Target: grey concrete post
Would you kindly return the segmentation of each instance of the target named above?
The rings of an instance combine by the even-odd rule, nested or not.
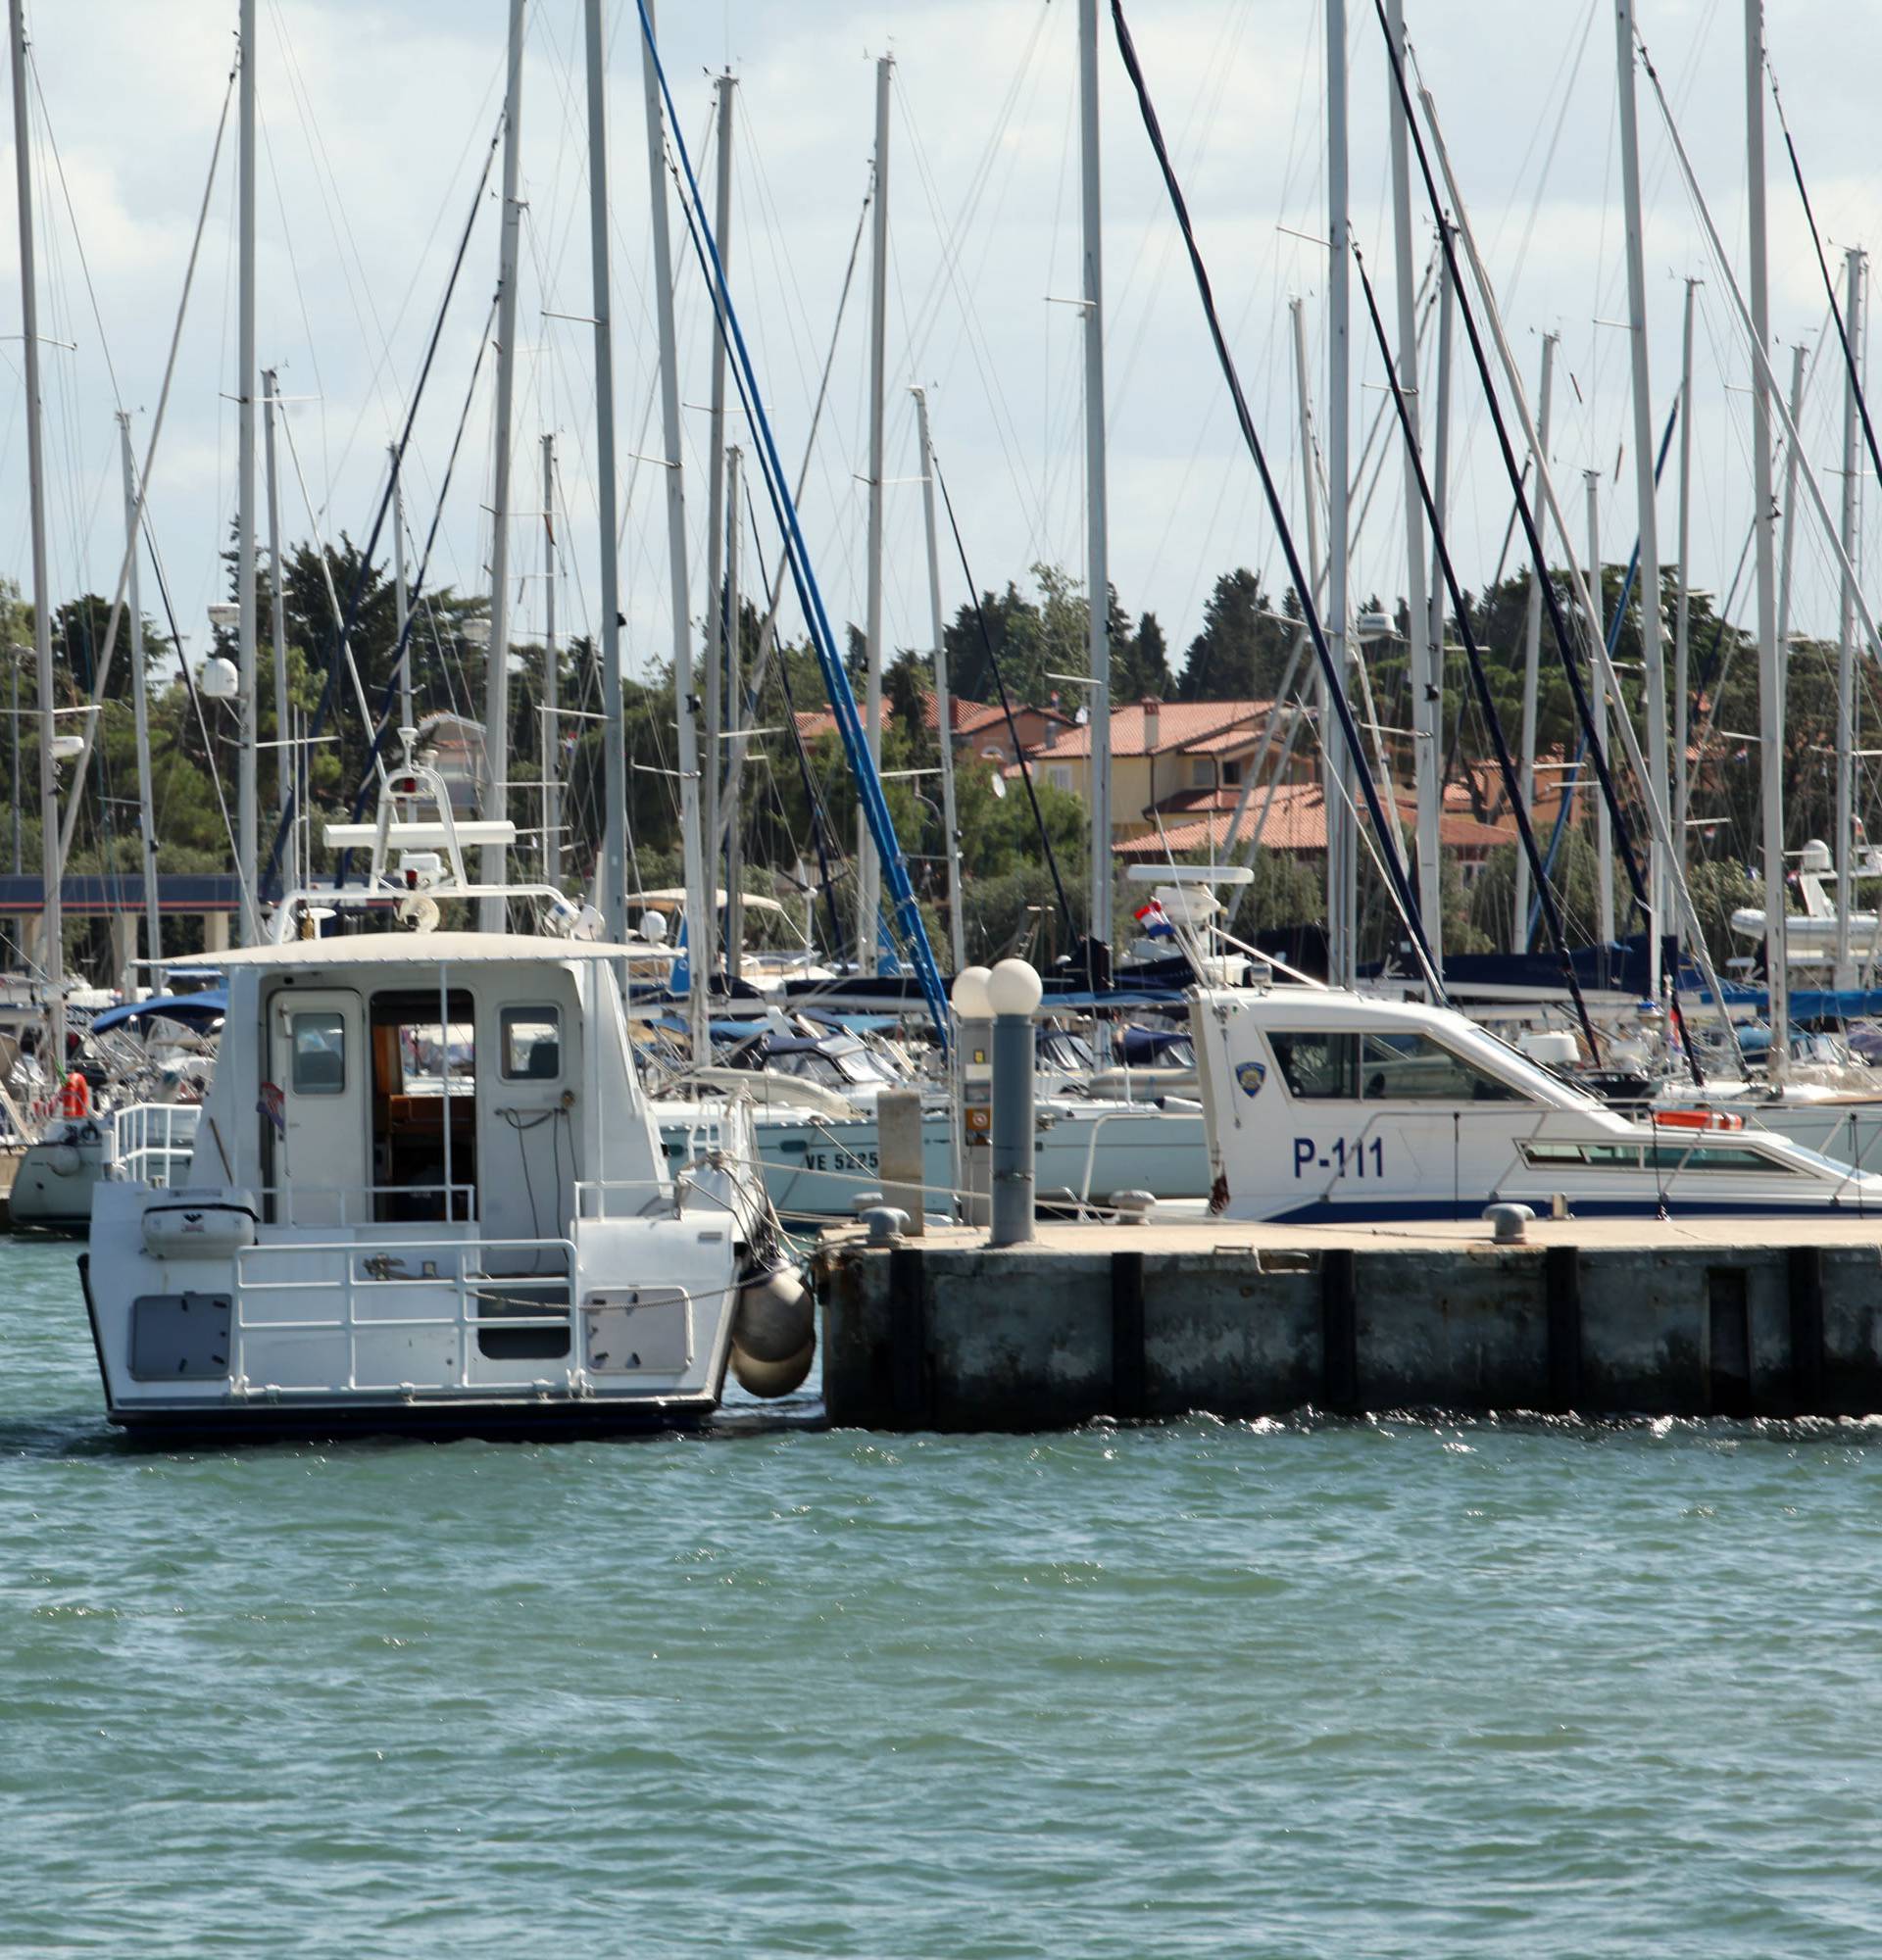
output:
[[[998,1015],[993,1022],[993,1077],[991,1246],[1000,1247],[1030,1242],[1034,1236],[1034,1038],[1030,1015]]]
[[[877,1098],[878,1168],[883,1204],[906,1212],[909,1221],[903,1236],[911,1238],[923,1235],[925,1202],[921,1098],[918,1089],[883,1089]]]

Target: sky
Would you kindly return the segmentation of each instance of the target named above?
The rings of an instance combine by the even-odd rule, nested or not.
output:
[[[1044,560],[1085,572],[1075,16],[1072,0],[808,0],[792,5],[670,3],[661,43],[686,142],[711,195],[715,73],[734,74],[730,283],[786,466],[799,468],[871,167],[877,57],[891,55],[884,632],[896,648],[932,639],[911,386],[927,388],[937,452],[977,586],[1000,586]],[[476,213],[407,455],[407,514],[415,565],[435,523],[426,585],[487,589],[494,443],[492,361],[470,381],[497,276],[499,198],[477,183],[500,120],[506,17],[503,0],[259,0],[259,355],[280,371],[283,525],[290,539],[370,534],[467,220]],[[124,542],[117,409],[126,407],[139,459],[149,442],[235,48],[235,0],[44,0],[28,8],[53,592],[115,588]],[[1544,333],[1560,335],[1550,463],[1578,533],[1594,469],[1603,557],[1623,561],[1636,531],[1613,7],[1600,0],[1407,0],[1408,27],[1531,397]],[[1325,14],[1312,0],[1131,0],[1127,10],[1255,416],[1294,525],[1304,516],[1289,308],[1301,300],[1315,424],[1327,425]],[[1277,595],[1287,582],[1278,540],[1239,436],[1107,15],[1100,16],[1111,574],[1125,609],[1156,612],[1178,659],[1219,571],[1251,564]],[[535,638],[544,618],[542,436],[557,442],[563,632],[595,624],[597,553],[586,113],[579,0],[529,0],[524,82],[512,547],[517,639]],[[1728,589],[1751,524],[1751,356],[1644,76],[1638,82],[1653,425],[1661,425],[1678,386],[1683,281],[1698,276],[1691,520],[1692,582]],[[149,489],[156,547],[175,622],[200,655],[236,500],[235,131],[231,106]],[[626,661],[638,672],[671,656],[639,20],[612,9],[609,161]],[[1769,48],[1834,269],[1849,244],[1882,244],[1869,83],[1882,67],[1882,11],[1798,0],[1771,10]],[[1639,21],[1741,287],[1747,277],[1743,11],[1720,0],[1639,0]],[[832,618],[865,616],[869,245],[865,235],[803,498],[804,525]],[[1793,344],[1809,349],[1802,452],[1839,507],[1843,376],[1813,251],[1767,103],[1772,360],[1788,382]],[[1351,0],[1348,24],[1353,232],[1395,319],[1384,55],[1370,0]],[[1511,500],[1461,330],[1452,385],[1453,557],[1473,587],[1502,562]],[[711,316],[673,205],[691,616],[703,612]],[[16,217],[11,198],[0,220],[0,574],[29,574]],[[1402,463],[1381,438],[1356,505],[1355,598],[1406,591]],[[1799,486],[1791,625],[1834,634],[1838,584],[1829,544]],[[1356,281],[1350,396],[1356,458],[1386,400]],[[746,590],[769,573],[777,539],[768,513],[746,529]],[[966,582],[944,527],[941,601],[951,616]],[[1671,462],[1659,503],[1662,558],[1673,558],[1677,498]],[[1422,276],[1435,233],[1415,194],[1413,258]],[[1433,333],[1419,389],[1426,416],[1436,404]],[[462,417],[463,450],[442,506],[439,493]],[[144,610],[163,612],[146,564]]]

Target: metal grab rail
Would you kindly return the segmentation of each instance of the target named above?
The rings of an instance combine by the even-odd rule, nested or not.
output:
[[[386,1224],[474,1225],[479,1222],[477,1185],[454,1181],[423,1184],[317,1186],[298,1184],[260,1187],[258,1196],[274,1208],[267,1223],[291,1229],[305,1229]],[[423,1197],[443,1198],[447,1213],[461,1198],[466,1203],[466,1215],[425,1221],[378,1219],[371,1214],[371,1202],[380,1197],[406,1199]],[[295,1214],[296,1200],[338,1198],[340,1217],[299,1220]],[[364,1200],[368,1207],[366,1216],[351,1216],[351,1201]]]
[[[186,1175],[202,1114],[201,1104],[138,1103],[111,1111],[111,1154],[109,1174],[120,1180],[169,1188],[179,1170]]]
[[[358,1343],[361,1333],[419,1327],[454,1328],[457,1336],[456,1382],[431,1385],[404,1384],[411,1392],[460,1392],[470,1385],[470,1335],[491,1326],[515,1332],[555,1329],[574,1330],[576,1250],[570,1238],[445,1241],[426,1239],[366,1242],[259,1243],[236,1250],[232,1305],[230,1378],[236,1394],[258,1393],[249,1384],[246,1348],[249,1334],[343,1333],[347,1340],[347,1381],[337,1393],[358,1391]],[[454,1299],[454,1311],[362,1317],[358,1310],[359,1297],[377,1297],[416,1286],[449,1289]],[[486,1315],[481,1310],[487,1288],[506,1285],[538,1287],[562,1279],[568,1289],[568,1305],[529,1312]],[[247,1313],[251,1299],[298,1294],[339,1294],[339,1310],[329,1317],[255,1320]],[[245,1269],[251,1261],[337,1257],[346,1261],[339,1276],[276,1279],[251,1278]],[[481,1269],[492,1251],[526,1253],[539,1263],[545,1251],[561,1254],[564,1273],[494,1274]],[[403,1255],[423,1255],[429,1270],[392,1273],[388,1267]],[[359,1273],[359,1264],[382,1266],[380,1273]],[[298,1385],[295,1394],[320,1393]],[[570,1356],[570,1380],[578,1372]],[[442,1258],[453,1270],[437,1270]]]

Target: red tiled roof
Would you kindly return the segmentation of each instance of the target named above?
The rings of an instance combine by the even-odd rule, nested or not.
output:
[[[1112,709],[1111,747],[1113,757],[1141,756],[1192,749],[1238,726],[1245,734],[1270,710],[1272,704],[1264,701],[1220,701],[1189,703],[1163,703],[1148,713],[1141,703]],[[1037,754],[1041,760],[1064,760],[1090,756],[1090,732],[1087,726],[1072,726]]]
[[[1262,835],[1262,849],[1291,853],[1324,852],[1326,845],[1325,804],[1321,785],[1309,782],[1277,787]],[[1233,804],[1227,808],[1163,825],[1163,829],[1114,846],[1114,856],[1157,862],[1212,849],[1219,853],[1229,848]],[[1516,840],[1515,827],[1509,823],[1480,824],[1471,815],[1446,812],[1440,822],[1440,845],[1449,850],[1479,852]],[[1264,791],[1254,796],[1234,841],[1245,840],[1259,818],[1266,796]],[[1410,798],[1401,798],[1401,807],[1408,822],[1413,812]]]

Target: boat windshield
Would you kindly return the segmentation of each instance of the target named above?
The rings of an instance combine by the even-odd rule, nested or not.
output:
[[[1528,1100],[1521,1090],[1448,1048],[1420,1030],[1361,1034],[1346,1032],[1271,1032],[1266,1036],[1291,1094],[1300,1100],[1360,1100],[1381,1102],[1520,1102]]]

